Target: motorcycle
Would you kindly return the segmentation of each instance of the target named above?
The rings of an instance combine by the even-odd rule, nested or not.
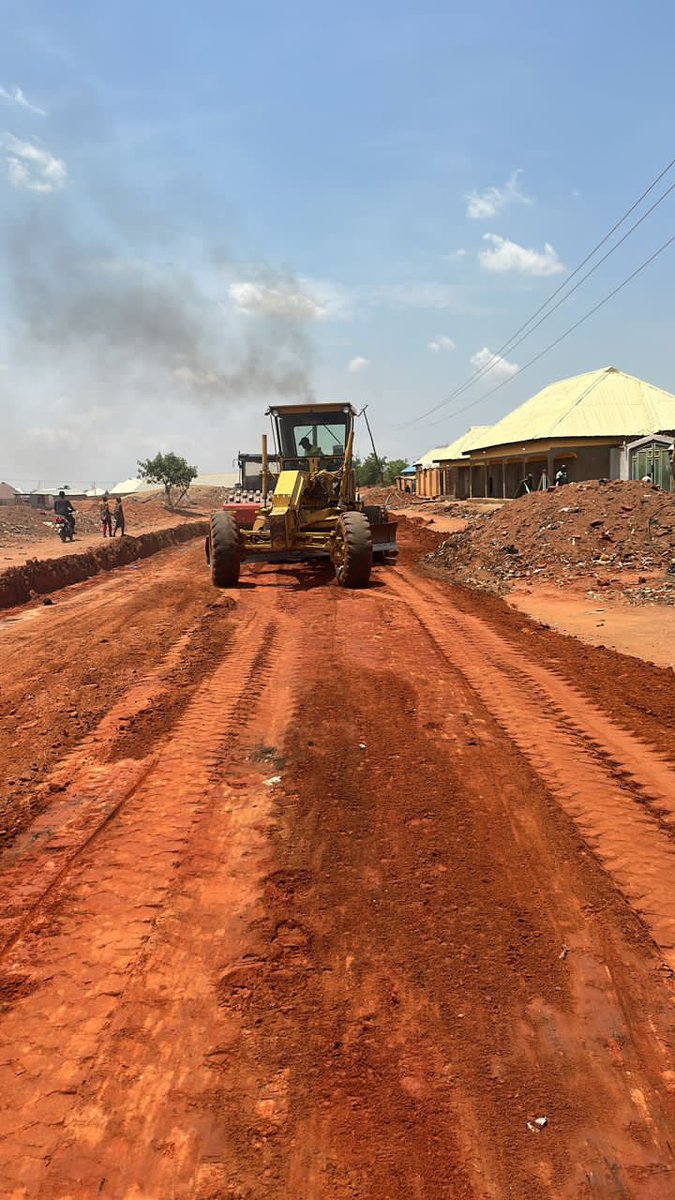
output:
[[[67,517],[62,515],[57,515],[54,524],[58,535],[64,544],[69,541],[73,541],[75,529],[75,523],[74,516]]]

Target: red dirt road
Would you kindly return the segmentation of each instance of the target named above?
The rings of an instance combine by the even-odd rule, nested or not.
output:
[[[256,568],[233,594],[212,592],[195,544],[155,556],[139,569],[65,590],[55,604],[0,623],[0,714],[6,838],[0,864],[0,1196],[22,1198],[145,1200],[543,1200],[547,1198],[666,1200],[675,1196],[675,1072],[672,1053],[675,946],[673,674],[537,630],[492,597],[471,597],[417,567],[414,540],[432,536],[404,529],[407,552],[364,593],[343,592],[322,571]]]

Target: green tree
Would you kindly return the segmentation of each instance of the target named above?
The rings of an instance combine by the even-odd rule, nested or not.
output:
[[[407,459],[395,459],[386,462],[383,474],[385,485],[393,485],[396,479],[409,464]]]
[[[383,471],[386,467],[387,462],[386,458],[382,458],[372,453],[363,460],[355,459],[354,463],[355,479],[357,486],[373,486],[382,482]]]
[[[197,468],[189,465],[185,459],[171,452],[164,454],[160,452],[152,459],[138,460],[138,469],[139,477],[152,484],[162,484],[165,490],[166,499],[169,508],[174,509],[172,492],[174,488],[180,489],[179,502],[187,492],[193,479],[197,476],[198,472]]]
[[[360,487],[382,485],[391,486],[404,468],[408,466],[408,461],[404,459],[397,459],[389,461],[386,457],[377,456],[372,452],[365,460],[355,459],[353,463],[356,484]]]

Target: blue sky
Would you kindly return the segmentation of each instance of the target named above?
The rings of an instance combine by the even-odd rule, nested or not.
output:
[[[136,457],[171,447],[205,470],[228,469],[237,450],[256,446],[268,401],[306,393],[368,404],[381,453],[412,457],[463,432],[470,423],[489,423],[553,379],[611,363],[675,391],[672,311],[673,249],[554,352],[486,399],[487,392],[547,344],[674,232],[675,192],[558,313],[435,420],[409,424],[470,375],[540,304],[674,154],[671,61],[675,12],[662,3],[423,3],[270,3],[41,2],[2,3],[0,208],[2,224],[0,288],[0,402],[4,414],[0,477],[110,480],[133,473]]]

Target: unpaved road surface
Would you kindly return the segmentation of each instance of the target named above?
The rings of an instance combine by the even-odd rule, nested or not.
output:
[[[535,629],[493,597],[472,597],[417,567],[416,533],[406,530],[402,560],[363,593],[343,592],[321,570],[257,567],[232,596],[210,589],[197,544],[168,551],[128,571],[63,591],[53,607],[33,607],[0,623],[0,716],[5,844],[0,863],[0,1196],[163,1200],[524,1200],[555,1197],[667,1200],[675,1195],[675,1077],[672,1049],[675,948],[675,771],[672,760],[673,674]]]

